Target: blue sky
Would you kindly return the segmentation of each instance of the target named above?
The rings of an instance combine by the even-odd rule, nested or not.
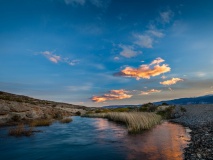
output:
[[[0,90],[45,99],[89,106],[99,106],[117,104],[138,104],[183,97],[190,97],[204,95],[213,93],[213,73],[212,69],[213,63],[213,9],[212,11],[213,1],[209,0],[202,1],[194,0],[183,1],[179,0],[140,0],[45,0],[0,0]]]

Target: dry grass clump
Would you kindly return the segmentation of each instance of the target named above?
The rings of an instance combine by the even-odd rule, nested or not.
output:
[[[113,121],[122,122],[126,124],[129,132],[133,133],[135,132],[139,132],[146,129],[149,129],[155,125],[160,123],[161,119],[161,116],[154,113],[140,112],[110,112],[108,113],[104,113],[90,114],[86,116],[90,117],[105,118],[106,118]]]
[[[18,137],[19,136],[31,136],[33,133],[33,129],[32,128],[26,129],[24,126],[24,124],[20,124],[15,127],[16,128],[11,128],[9,131],[9,135]]]
[[[36,119],[38,120],[34,120],[28,125],[32,127],[41,126],[48,126],[52,124],[52,120],[48,119]]]
[[[73,120],[70,118],[65,118],[61,120],[60,119],[60,123],[69,123]]]

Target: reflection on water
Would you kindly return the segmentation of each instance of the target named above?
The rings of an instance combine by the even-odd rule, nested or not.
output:
[[[54,160],[58,159],[71,160],[80,160],[99,159],[103,160],[114,159],[118,160],[129,159],[140,159],[151,160],[160,159],[164,160],[168,159],[179,160],[183,159],[182,156],[182,150],[186,145],[186,141],[188,138],[184,128],[178,125],[166,122],[150,130],[140,134],[134,135],[128,134],[125,126],[111,122],[105,119],[97,118],[86,118],[74,117],[72,122],[68,124],[62,124],[56,123],[51,126],[37,128],[45,131],[42,133],[37,133],[31,137],[22,137],[18,138],[12,137],[8,137],[7,134],[8,128],[0,128],[0,154],[2,159],[28,160],[47,159]]]
[[[138,159],[143,158],[149,160],[157,160],[155,159],[162,160],[170,159],[175,160],[179,160],[183,159],[183,148],[187,146],[187,141],[190,138],[183,127],[176,124],[168,123],[169,122],[165,122],[162,124],[157,126],[151,130],[147,131],[142,134],[126,136],[129,137],[125,139],[126,147],[127,145],[129,150],[128,159]]]

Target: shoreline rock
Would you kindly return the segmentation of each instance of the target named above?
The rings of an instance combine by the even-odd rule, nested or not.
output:
[[[184,154],[185,160],[213,160],[213,105],[188,105],[184,106],[187,110],[185,114],[180,117],[176,119],[172,119],[171,122],[179,123],[180,124],[191,129],[191,132],[189,133],[191,137],[190,144],[184,150]]]
[[[0,126],[3,126],[16,125],[20,123],[27,123],[30,121],[37,119],[61,119],[64,117],[72,116],[81,114],[85,114],[87,107],[83,106],[74,105],[65,103],[55,102],[43,100],[36,99],[20,95],[17,95],[4,92],[0,92]]]

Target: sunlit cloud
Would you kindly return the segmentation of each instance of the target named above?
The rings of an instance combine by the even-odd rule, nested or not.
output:
[[[144,91],[140,91],[142,92],[138,95],[149,95],[153,93],[157,93],[161,92],[161,90],[151,89],[152,90]]]
[[[178,82],[183,81],[183,79],[179,78],[172,78],[172,79],[161,82],[160,83],[160,84],[165,85],[172,85],[177,83]]]
[[[154,59],[150,65],[160,64],[161,63],[165,61],[164,59],[163,61],[163,59],[159,57],[155,59],[155,61]]]
[[[164,75],[160,77],[163,79],[165,79],[168,78]]]
[[[118,100],[130,98],[133,96],[129,94],[126,93],[129,92],[123,89],[119,89],[121,90],[112,90],[108,93],[101,96],[94,96],[90,99],[94,102],[98,102],[96,103],[103,102],[110,100]]]
[[[59,63],[57,62],[61,61],[61,57],[52,53],[53,52],[48,51],[44,51],[43,53],[42,51],[42,55],[43,55],[49,60],[54,63]]]
[[[161,64],[158,64],[164,62],[164,60],[160,58],[158,58],[153,61],[152,62],[151,64],[147,65],[142,65],[137,68],[127,67],[126,67],[118,73],[114,74],[118,76],[132,77],[136,78],[138,81],[140,78],[149,79],[150,79],[150,77],[158,76],[159,75],[170,71],[172,69],[166,64],[159,65]]]
[[[127,58],[131,58],[137,56],[137,55],[142,53],[143,52],[134,50],[134,47],[129,45],[119,45],[119,46],[122,50],[120,53],[120,55]]]
[[[44,56],[50,61],[54,63],[60,63],[58,62],[67,63],[69,65],[73,66],[79,63],[79,60],[70,60],[69,58],[65,58],[55,54],[53,52],[49,51],[45,51],[43,52],[39,52]]]

